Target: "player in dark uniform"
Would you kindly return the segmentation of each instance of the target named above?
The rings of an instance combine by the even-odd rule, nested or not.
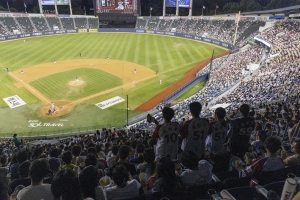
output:
[[[253,117],[248,117],[250,108],[248,104],[242,104],[239,110],[242,115],[242,117],[230,121],[230,131],[229,136],[230,140],[229,145],[230,153],[242,159],[243,159],[244,154],[247,152],[249,147],[250,147],[250,143],[249,142],[250,136],[255,127],[255,121]]]

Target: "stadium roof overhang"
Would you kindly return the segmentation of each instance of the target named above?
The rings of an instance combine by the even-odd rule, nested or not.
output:
[[[288,15],[292,13],[300,13],[300,5],[296,5],[296,6],[287,7],[283,8],[268,10],[261,11],[245,12],[241,13],[241,15],[256,15],[273,14],[283,14]]]

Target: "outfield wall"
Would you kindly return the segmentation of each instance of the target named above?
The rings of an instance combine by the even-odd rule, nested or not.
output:
[[[3,41],[17,39],[30,37],[41,36],[52,35],[61,34],[78,33],[99,32],[113,32],[118,32],[139,33],[143,33],[154,34],[172,36],[184,38],[192,39],[209,43],[225,48],[232,50],[237,48],[232,45],[232,44],[213,39],[197,36],[186,34],[170,32],[160,31],[150,31],[139,29],[133,29],[113,28],[103,28],[99,29],[84,29],[64,30],[50,31],[42,32],[28,33],[24,34],[20,34],[5,36],[0,36],[0,41]]]

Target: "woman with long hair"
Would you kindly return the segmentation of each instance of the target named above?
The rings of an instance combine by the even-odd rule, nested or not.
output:
[[[153,175],[149,179],[147,185],[147,189],[150,190],[150,188],[152,193],[157,192],[164,192],[169,193],[175,190],[181,186],[180,182],[179,177],[176,176],[175,169],[175,165],[171,158],[167,156],[168,157],[163,157],[157,162],[155,171]]]
[[[98,171],[96,167],[91,165],[86,167],[82,170],[82,171],[79,176],[80,186],[81,184],[81,190],[84,198],[91,198],[95,200],[104,200],[105,198],[104,192],[102,187],[99,185],[98,178]]]

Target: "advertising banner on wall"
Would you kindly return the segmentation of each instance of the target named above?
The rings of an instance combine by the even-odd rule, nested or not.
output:
[[[41,1],[41,5],[55,5],[54,0],[39,0]],[[69,1],[67,0],[56,0],[56,4],[59,5],[69,5]]]
[[[190,0],[179,0],[178,3],[179,3],[179,7],[188,8],[189,8],[190,4]],[[176,1],[178,0],[166,0],[166,7],[176,7]]]

